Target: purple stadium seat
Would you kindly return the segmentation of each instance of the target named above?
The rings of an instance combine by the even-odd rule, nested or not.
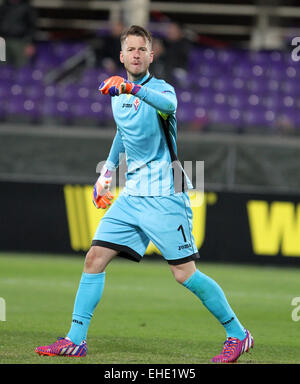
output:
[[[201,88],[204,92],[206,89],[210,90],[213,85],[213,80],[215,79],[205,76],[196,76],[196,79],[193,75],[194,79],[194,85],[195,85],[199,88]]]
[[[229,69],[240,57],[240,52],[236,50],[226,49],[217,49],[216,52],[216,60],[218,63],[223,65],[224,67]]]
[[[202,60],[202,50],[196,49],[195,49],[190,52],[188,60],[188,68],[189,68],[191,72],[195,72],[197,69],[201,60]]]
[[[240,126],[242,120],[240,119],[242,118],[241,113],[238,109],[231,109],[227,107],[223,106],[222,107],[214,108],[209,110],[209,120],[211,123],[218,124],[234,126]]]
[[[40,106],[38,101],[27,98],[23,96],[13,96],[9,98],[8,99],[5,104],[5,111],[7,116],[15,117],[20,116],[25,116],[29,117],[33,119],[37,119],[40,115]]]
[[[233,66],[232,72],[235,77],[240,77],[240,78],[248,80],[252,78],[260,79],[261,78],[265,75],[267,68],[268,67],[264,64],[255,64],[245,60]]]
[[[195,120],[196,121],[203,122],[207,122],[208,120],[208,110],[202,107],[194,106],[194,110],[193,112]]]
[[[71,106],[71,111],[73,120],[77,118],[86,117],[90,115],[90,103],[85,101],[85,102],[76,100],[76,101],[73,102]]]
[[[262,107],[254,107],[250,108],[249,106],[249,108],[242,112],[242,119],[243,123],[247,126],[260,127],[270,127],[274,125],[276,117],[275,112],[271,110],[266,109]]]
[[[233,77],[232,88],[235,92],[244,91],[246,90],[246,86],[247,84],[246,79],[244,79],[240,77],[235,77],[234,79]]]
[[[297,98],[295,98],[289,95],[285,95],[278,93],[271,95],[267,95],[263,97],[262,105],[266,108],[272,110],[277,111],[280,109],[284,108],[287,110],[292,109],[297,107]]]
[[[295,108],[296,106],[296,98],[292,97],[294,96],[287,95],[283,95],[282,98],[282,107],[287,111]]]
[[[25,98],[23,106],[24,108],[24,115],[27,115],[35,119],[38,119],[40,116],[40,104],[39,100],[37,100],[29,98]]]
[[[54,85],[48,85],[44,87],[43,88],[43,97],[48,100],[53,99],[58,97],[58,87]]]
[[[223,106],[227,104],[227,94],[226,94],[222,92],[216,92],[214,96],[214,99],[213,99],[216,106]]]
[[[88,99],[91,95],[92,93],[90,88],[85,86],[78,86],[76,92],[76,96],[80,99]]]
[[[232,124],[236,126],[240,126],[242,122],[242,114],[241,110],[234,108],[232,108],[228,110],[228,118],[231,123]]]
[[[83,72],[79,80],[78,84],[84,86],[92,88],[98,89],[101,83],[107,78],[111,76],[112,75],[102,68],[88,68],[83,71]],[[120,74],[119,72],[119,76],[123,76]]]
[[[177,111],[177,118],[179,123],[186,123],[195,121],[195,106],[192,104],[186,104],[188,105],[181,106]]]
[[[63,118],[67,123],[71,118],[72,117],[71,106],[72,104],[64,100],[58,100],[56,104],[56,113],[58,116]]]
[[[29,67],[25,67],[16,71],[14,79],[17,84],[28,84],[37,82],[41,82],[43,78],[43,72],[39,69],[34,69]]]
[[[209,108],[213,106],[215,102],[214,101],[215,93],[211,91],[210,92],[206,91],[208,92],[199,92],[194,94],[193,101],[195,105],[195,106],[200,107]]]
[[[281,107],[282,103],[282,98],[279,93],[273,93],[275,94],[270,94],[263,96],[262,101],[262,105],[266,108],[272,110],[277,110]]]
[[[178,103],[182,105],[185,104],[190,104],[192,102],[194,94],[191,91],[187,90],[179,90],[178,89],[177,94]]]
[[[40,56],[36,58],[35,63],[35,68],[38,69],[39,69],[45,72],[49,71],[59,66],[61,62],[60,62],[59,58],[56,57],[50,54],[48,55]]]
[[[266,72],[269,66],[265,63],[260,63],[262,64],[254,64],[252,67],[252,76],[253,78],[261,80],[266,74]]]
[[[292,121],[297,118],[298,113],[299,115],[299,110],[297,108],[293,107],[285,108],[287,107],[283,106],[278,110],[277,114],[282,115],[289,117],[291,120]]]
[[[57,99],[54,98],[50,100],[45,99],[41,107],[41,113],[44,118],[49,117],[55,117],[56,115],[56,111]]]
[[[250,80],[246,81],[246,88],[249,92],[259,94],[263,94],[268,92],[268,80],[264,77],[259,79],[255,78],[251,78]]]
[[[187,71],[186,71],[182,69],[178,68],[173,71],[172,76],[176,85],[176,87],[178,87],[182,89],[189,89],[194,86],[195,78],[195,76],[189,75]]]
[[[253,50],[255,51],[249,50],[246,54],[246,58],[250,63],[254,64],[263,65],[267,64],[271,61],[269,52],[265,51],[259,51]]]
[[[24,93],[27,97],[32,99],[35,100],[42,100],[44,96],[44,87],[40,85],[36,84],[32,84],[34,85],[29,85],[25,87],[24,92]]]
[[[241,109],[245,108],[248,104],[248,99],[249,95],[247,93],[243,92],[234,92],[236,93],[229,94],[227,97],[227,103],[230,108],[237,109]]]
[[[252,76],[252,64],[247,61],[244,60],[244,61],[239,62],[232,66],[232,76],[237,78],[246,79],[250,79],[248,78]]]
[[[54,49],[55,43],[52,43],[46,42],[44,43],[38,43],[37,47],[37,51],[34,63],[34,67],[46,71],[50,70],[60,65],[61,63],[61,59],[55,54]]]
[[[18,84],[20,83],[12,82],[7,90],[8,97],[9,96],[13,97],[17,97],[25,94],[25,88],[23,84]]]
[[[91,93],[92,93],[90,88],[77,83],[75,84],[71,84],[67,85],[57,86],[55,91],[57,95],[61,100],[70,101],[80,99],[85,99],[90,97]]]
[[[92,88],[93,87],[97,86],[96,81],[98,74],[98,73],[97,69],[92,68],[84,71],[80,79],[79,80],[79,84],[83,86],[90,87]]]
[[[86,44],[82,43],[77,43],[61,42],[63,43],[58,43],[54,45],[53,50],[54,54],[61,60],[59,61],[63,61],[77,54],[82,51],[86,48]]]
[[[253,93],[249,94],[248,93],[247,103],[249,107],[258,107],[262,105],[263,100],[263,96],[259,94]]]
[[[77,96],[78,88],[77,84],[71,84],[67,85],[61,85],[56,87],[56,94],[59,99],[63,101],[72,102]]]
[[[206,61],[215,61],[217,55],[216,50],[216,49],[208,47],[209,48],[204,48],[202,54],[203,52],[203,59]]]
[[[284,52],[274,50],[274,51],[269,52],[269,58],[271,63],[283,63],[285,59],[285,55]]]
[[[226,92],[228,93],[232,91],[233,87],[233,83],[234,79],[225,75],[226,76],[221,76],[217,78],[212,80],[212,89],[213,89],[217,92]]]
[[[6,98],[12,85],[11,81],[9,80],[4,79],[0,79],[0,99],[5,98]]]
[[[293,65],[288,65],[285,70],[285,74],[287,79],[295,80],[299,81],[300,77],[300,73],[299,64],[293,63]]]
[[[293,95],[295,96],[300,94],[300,90],[298,81],[294,81],[289,79],[287,80],[283,80],[281,83],[280,87],[280,91],[284,94],[289,95]]]
[[[91,115],[95,116],[100,122],[103,118],[104,120],[104,113],[105,105],[100,103],[99,101],[90,100],[90,105]]]
[[[53,98],[51,99],[45,99],[41,107],[41,115],[44,121],[49,120],[47,119],[56,120],[65,124],[70,124],[72,115],[71,110],[71,108],[70,108],[72,104],[63,100],[57,98]]]
[[[85,100],[78,100],[73,104],[71,108],[72,116],[72,120],[76,122],[76,119],[83,119],[92,120],[98,123],[105,120],[105,112],[104,107],[100,102],[96,102],[92,100],[87,99]]]
[[[266,72],[266,76],[270,79],[278,80],[279,81],[285,77],[286,76],[286,72],[287,66],[280,62],[278,63],[274,63],[268,68]]]
[[[0,81],[13,81],[15,73],[15,69],[10,66],[6,64],[1,64],[0,67]]]
[[[222,73],[223,76],[224,74],[224,67],[223,65],[218,63],[219,62],[202,62],[201,64],[200,62],[196,71],[196,75],[197,75],[215,78],[215,77],[220,75]]]
[[[280,81],[277,79],[271,79],[267,78],[266,83],[267,87],[267,91],[271,93],[278,92],[279,92],[280,88],[281,81]]]

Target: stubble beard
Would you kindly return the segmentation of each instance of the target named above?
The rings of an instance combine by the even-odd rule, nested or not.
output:
[[[131,81],[136,81],[142,78],[146,75],[149,68],[147,68],[144,70],[138,73],[134,73],[127,68],[125,67],[127,74],[128,79],[131,79]]]

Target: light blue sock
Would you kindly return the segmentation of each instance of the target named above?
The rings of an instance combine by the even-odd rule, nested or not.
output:
[[[224,327],[227,335],[227,337],[234,337],[240,339],[240,340],[245,338],[245,333],[244,328],[239,321],[228,303],[223,291],[219,285],[212,279],[198,270],[183,283],[183,285],[196,295],[201,300],[204,305],[217,319]]]
[[[72,323],[71,327],[67,336],[72,342],[78,345],[84,340],[86,340],[88,330],[93,313],[102,296],[103,291],[105,282],[105,272],[100,273],[96,274],[87,273],[83,272],[80,282],[78,290],[76,295],[72,319]]]

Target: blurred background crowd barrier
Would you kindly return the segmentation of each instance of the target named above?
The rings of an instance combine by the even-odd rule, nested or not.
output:
[[[300,211],[298,201],[300,194],[300,140],[300,53],[298,47],[300,40],[300,7],[297,1],[258,1],[253,0],[220,2],[190,1],[186,2],[137,0],[104,1],[90,0],[1,0],[0,5],[0,36],[5,40],[5,61],[0,61],[0,192],[5,197],[0,224],[0,249],[36,249],[35,235],[29,242],[27,232],[25,244],[24,218],[33,213],[27,228],[38,233],[41,229],[40,217],[34,203],[40,206],[33,197],[47,185],[51,189],[56,185],[61,199],[64,185],[92,185],[96,177],[96,164],[107,156],[115,130],[111,112],[110,99],[99,94],[98,87],[105,78],[114,74],[126,76],[119,62],[119,36],[126,25],[139,24],[150,29],[154,38],[153,45],[155,59],[150,69],[154,75],[165,79],[175,87],[178,100],[179,153],[181,161],[205,161],[205,192],[220,194],[220,200],[227,194],[233,198],[228,204],[236,221],[229,239],[246,240],[237,247],[228,247],[234,260],[238,260],[245,246],[248,261],[257,259],[257,254],[269,261],[268,254],[292,262],[300,258]],[[255,248],[251,223],[258,227],[260,223],[250,217],[264,219],[266,242],[271,241],[275,250],[270,253],[263,247]],[[228,260],[230,254],[211,240],[208,248],[203,241],[203,253],[209,257]],[[61,246],[59,237],[36,250],[67,251],[71,249],[71,234],[65,224],[63,232],[69,233],[68,246]],[[218,226],[230,212],[221,204],[216,212],[211,208],[211,228]],[[265,201],[269,207],[267,211],[247,210],[248,200]],[[68,223],[65,204],[61,204],[62,213],[54,209],[57,219]],[[50,211],[42,216],[55,230],[55,222],[49,217]],[[215,241],[227,242],[221,229]],[[280,208],[277,214],[278,202],[290,204],[289,208]],[[243,205],[230,203],[242,198]],[[14,188],[24,192],[15,197]],[[16,232],[20,241],[11,242]]]

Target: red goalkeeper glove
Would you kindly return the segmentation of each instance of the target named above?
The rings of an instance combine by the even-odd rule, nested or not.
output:
[[[100,208],[105,209],[112,203],[111,201],[114,197],[109,190],[112,180],[112,172],[110,171],[104,166],[102,169],[101,173],[94,186],[93,195],[93,202],[96,208]]]
[[[131,94],[136,95],[136,93],[140,90],[141,86],[141,85],[136,84],[125,79],[119,76],[113,76],[103,81],[99,88],[100,92],[105,95],[109,94],[112,96],[118,96],[125,93],[127,94]]]

